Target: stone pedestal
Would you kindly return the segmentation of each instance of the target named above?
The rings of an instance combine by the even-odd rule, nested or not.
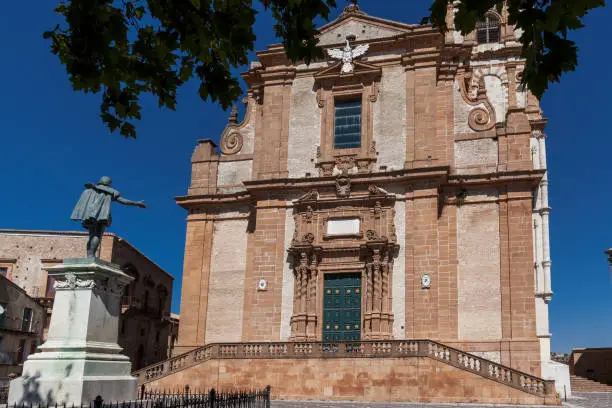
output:
[[[48,268],[48,275],[54,277],[56,292],[47,341],[39,347],[39,352],[29,356],[23,367],[23,375],[10,383],[8,404],[89,404],[100,394],[105,402],[134,400],[137,396],[137,379],[131,376],[131,364],[128,357],[121,354],[122,348],[117,344],[119,316],[121,312],[120,299],[124,288],[133,278],[121,272],[117,265],[91,258],[66,260],[63,264]]]

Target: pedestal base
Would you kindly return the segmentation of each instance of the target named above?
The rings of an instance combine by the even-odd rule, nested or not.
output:
[[[57,353],[42,353],[35,354],[36,359],[30,359],[25,362],[22,376],[11,381],[8,399],[9,406],[15,404],[41,404],[45,405],[60,404],[91,404],[99,394],[106,402],[119,401],[128,401],[137,399],[137,378],[130,376],[131,365],[129,360],[121,361],[109,361],[105,359],[96,359],[96,355],[91,355],[86,358],[68,358],[58,359]]]
[[[63,264],[49,268],[49,276],[56,278],[56,293],[47,341],[38,348],[41,352],[30,355],[24,364],[22,376],[12,381],[9,388],[8,405],[43,405],[62,404],[79,406],[83,404],[89,405],[100,395],[105,402],[121,402],[135,400],[137,396],[138,379],[131,376],[131,364],[128,358],[121,354],[122,348],[117,344],[118,320],[120,313],[120,297],[124,287],[132,279],[120,271],[117,266],[94,259],[70,260]]]

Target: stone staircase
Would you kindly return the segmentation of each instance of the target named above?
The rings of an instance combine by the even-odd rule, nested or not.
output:
[[[571,384],[572,392],[612,392],[612,386],[582,377],[574,375],[570,375],[570,380]]]
[[[316,358],[331,359],[354,358],[392,358],[396,359],[415,358],[427,358],[465,371],[540,398],[548,404],[554,405],[559,403],[555,390],[554,380],[545,380],[466,352],[445,345],[431,340],[383,340],[377,341],[328,342],[286,342],[209,344],[134,372],[133,375],[137,376],[141,385],[160,385],[159,381],[165,377],[180,374],[191,367],[200,365],[209,360],[248,360],[253,364],[259,359],[267,360],[282,359],[309,359]]]

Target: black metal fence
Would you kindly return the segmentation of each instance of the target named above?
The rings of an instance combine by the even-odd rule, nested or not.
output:
[[[75,405],[71,404],[52,404],[22,403],[8,406],[8,408],[123,408],[270,408],[270,385],[262,390],[223,391],[219,392],[214,389],[204,392],[191,392],[187,385],[183,391],[175,392],[146,391],[141,387],[139,394],[139,399],[134,401],[114,402],[106,402],[100,395],[90,404]]]
[[[7,387],[0,387],[0,405],[2,404],[6,404],[8,400],[8,392],[9,388]]]

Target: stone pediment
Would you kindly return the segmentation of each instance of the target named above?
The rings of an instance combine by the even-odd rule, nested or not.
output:
[[[361,77],[370,76],[376,78],[380,77],[382,71],[380,67],[359,61],[353,61],[354,67],[353,72],[347,73],[342,73],[342,62],[338,61],[330,66],[322,69],[314,74],[315,81],[330,79],[348,78],[355,77]]]
[[[319,45],[324,46],[343,43],[346,37],[350,35],[354,35],[357,41],[371,40],[376,39],[393,37],[408,32],[411,27],[410,25],[399,23],[370,16],[363,12],[356,6],[347,6],[339,18],[321,27],[320,28]]]

